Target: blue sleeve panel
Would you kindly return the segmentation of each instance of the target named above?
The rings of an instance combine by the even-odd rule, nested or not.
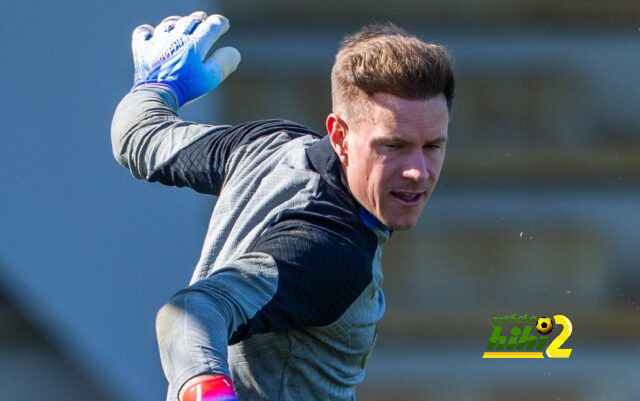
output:
[[[306,135],[319,136],[316,133],[298,124],[284,120],[273,119],[256,121],[233,126],[217,126],[212,131],[193,143],[181,150],[157,168],[149,177],[149,181],[180,187],[188,186],[198,192],[219,195],[226,175],[225,168],[228,159],[235,149],[245,144],[264,136],[275,133],[285,131],[293,138]]]
[[[257,240],[250,251],[271,255],[277,267],[278,275],[277,290],[269,302],[244,324],[239,326],[231,337],[229,343],[233,344],[255,334],[278,331],[307,326],[324,326],[335,322],[350,306],[369,284],[372,279],[372,261],[378,241],[373,235],[364,236],[356,232],[357,228],[340,221],[307,214],[305,220],[288,219],[277,224],[270,229]]]
[[[183,120],[177,115],[177,104],[174,94],[164,86],[145,84],[136,88],[122,99],[115,111],[111,128],[112,149],[115,158],[121,165],[130,170],[135,177],[178,187],[188,186],[199,192],[218,195],[225,179],[225,167],[233,152],[243,145],[265,136],[285,131],[291,138],[307,135],[320,136],[310,130],[295,123],[283,120],[264,120],[241,124],[236,126],[200,124]]]

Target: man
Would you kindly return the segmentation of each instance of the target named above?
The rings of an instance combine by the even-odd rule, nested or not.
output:
[[[218,196],[200,258],[189,287],[175,294],[157,315],[157,332],[162,365],[169,382],[168,400],[353,400],[376,337],[375,323],[382,317],[385,303],[381,287],[381,247],[392,231],[413,227],[437,181],[444,158],[454,81],[446,49],[425,43],[392,25],[367,27],[343,41],[332,70],[332,111],[325,120],[328,134],[324,138],[299,124],[280,120],[258,121],[235,126],[197,124],[181,120],[177,114],[179,106],[211,91],[236,68],[241,58],[234,48],[222,48],[205,58],[214,41],[230,26],[224,17],[198,12],[186,17],[169,17],[154,28],[145,24],[134,30],[132,44],[136,70],[134,88],[123,98],[115,114],[111,131],[115,158],[137,177]]]

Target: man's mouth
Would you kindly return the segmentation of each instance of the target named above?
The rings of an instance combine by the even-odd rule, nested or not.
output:
[[[405,204],[409,205],[413,205],[418,204],[424,195],[424,191],[420,192],[410,191],[391,191],[391,195]]]

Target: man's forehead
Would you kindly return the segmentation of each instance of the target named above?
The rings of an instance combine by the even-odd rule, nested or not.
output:
[[[364,111],[361,121],[365,130],[378,137],[391,137],[409,135],[419,132],[429,137],[428,141],[437,139],[446,140],[449,115],[445,97],[441,95],[433,98],[418,100],[409,100],[400,98],[387,94],[374,94]]]
[[[413,111],[417,111],[426,107],[437,109],[442,112],[442,106],[448,111],[444,94],[439,94],[421,99],[408,99],[400,97],[388,93],[380,92],[368,97],[367,102],[371,107],[381,110],[386,110],[395,113],[397,113],[408,110]]]

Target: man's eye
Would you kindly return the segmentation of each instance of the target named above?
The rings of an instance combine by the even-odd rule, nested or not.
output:
[[[400,149],[401,147],[401,145],[396,143],[387,143],[383,145],[386,148],[391,150]]]
[[[424,148],[428,150],[437,150],[441,148],[441,145],[437,144],[429,144],[424,146]]]

